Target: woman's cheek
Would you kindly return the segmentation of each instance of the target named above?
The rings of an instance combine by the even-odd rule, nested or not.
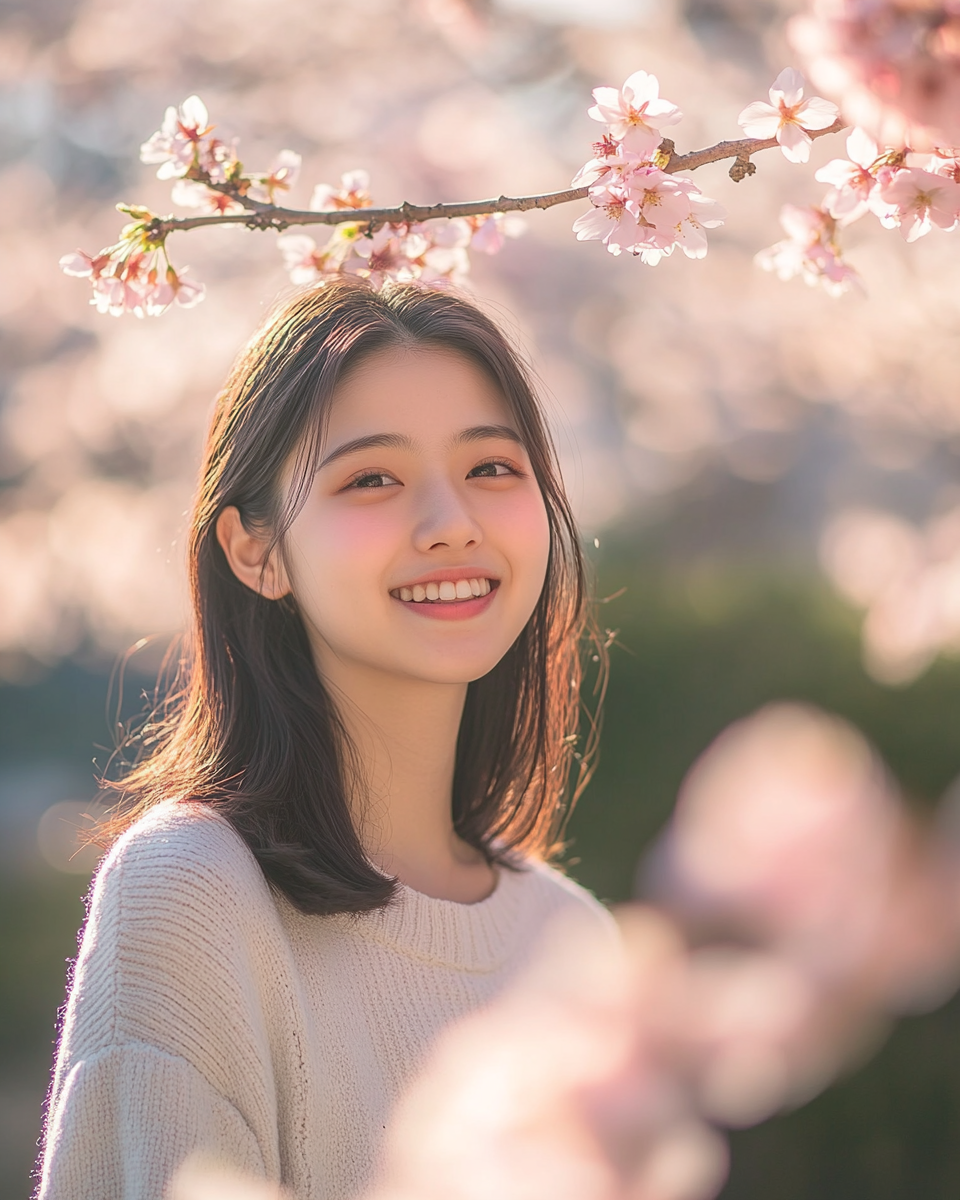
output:
[[[516,573],[535,573],[541,583],[546,569],[550,543],[550,530],[545,506],[542,498],[538,492],[517,497],[515,503],[504,506],[499,518],[501,543],[512,561],[511,565]]]
[[[335,577],[342,583],[353,585],[359,589],[369,589],[371,585],[380,591],[385,572],[396,555],[401,543],[396,515],[390,512],[385,504],[371,504],[335,513],[324,523],[322,556],[330,566],[328,577]]]

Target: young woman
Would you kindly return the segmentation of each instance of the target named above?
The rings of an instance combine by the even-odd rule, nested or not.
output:
[[[279,307],[239,358],[216,407],[190,530],[189,564],[194,616],[189,651],[163,715],[144,731],[144,756],[122,785],[127,800],[115,843],[98,874],[65,1016],[49,1105],[39,1196],[44,1200],[160,1200],[177,1166],[195,1152],[286,1186],[297,1200],[342,1200],[363,1190],[391,1107],[442,1026],[488,1001],[524,962],[546,921],[570,906],[590,910],[603,937],[610,918],[588,894],[545,864],[558,839],[576,742],[585,604],[582,561],[540,410],[519,360],[495,325],[464,298],[430,289],[342,282],[308,292]]]

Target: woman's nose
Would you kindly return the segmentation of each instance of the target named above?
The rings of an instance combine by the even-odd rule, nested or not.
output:
[[[482,531],[465,498],[456,487],[446,483],[439,483],[425,489],[417,516],[414,539],[416,549],[422,552],[445,548],[457,551],[477,546],[482,540]]]

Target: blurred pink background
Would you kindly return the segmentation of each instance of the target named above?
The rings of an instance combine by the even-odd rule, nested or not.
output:
[[[562,188],[587,156],[597,127],[585,116],[592,87],[647,68],[686,115],[673,133],[681,151],[738,135],[736,116],[793,59],[782,30],[795,5],[776,2],[635,0],[171,0],[160,9],[141,0],[46,0],[10,8],[0,27],[0,365],[5,395],[0,422],[0,673],[12,681],[66,655],[99,664],[144,636],[171,634],[182,621],[180,534],[210,403],[233,354],[286,283],[273,235],[218,228],[171,237],[173,259],[209,284],[200,307],[144,321],[101,317],[88,307],[84,283],[61,276],[56,261],[66,251],[110,244],[119,229],[118,199],[169,211],[169,188],[137,161],[139,144],[158,126],[165,106],[198,91],[223,136],[240,136],[243,161],[264,168],[284,146],[304,153],[304,170],[291,202],[305,205],[313,186],[358,165],[370,169],[375,200],[471,199]],[[842,138],[824,138],[806,169],[767,152],[755,177],[735,186],[721,163],[699,170],[696,181],[731,213],[702,263],[675,256],[654,269],[576,241],[569,229],[582,204],[529,215],[526,236],[474,268],[476,293],[519,333],[548,389],[569,487],[589,536],[624,514],[643,522],[716,473],[779,483],[776,511],[758,517],[772,543],[825,570],[845,598],[865,611],[865,660],[875,677],[897,683],[919,674],[941,648],[960,647],[960,490],[957,486],[960,235],[935,231],[912,247],[870,218],[849,233],[849,258],[864,275],[869,296],[830,297],[758,272],[752,255],[778,238],[780,203],[819,200],[813,168],[843,152]],[[745,536],[718,517],[717,544]]]

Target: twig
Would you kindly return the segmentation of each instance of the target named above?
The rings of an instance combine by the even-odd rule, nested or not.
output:
[[[361,224],[372,232],[386,223],[400,225],[440,218],[466,217],[544,209],[587,198],[589,188],[581,187],[543,194],[515,197],[504,196],[476,201],[417,205],[406,202],[391,208],[344,209],[328,211],[297,210],[255,201],[241,194],[229,185],[215,185],[203,180],[213,190],[222,192],[246,206],[247,212],[189,217],[157,217],[149,224],[149,234],[158,242],[172,232],[218,225],[241,225],[255,229],[273,229],[279,232],[291,226]],[[677,155],[672,140],[664,139],[659,152],[668,159],[662,169],[671,174],[731,158],[736,160],[729,172],[736,183],[756,169],[750,158],[754,153],[777,147],[776,138],[724,141],[705,149]],[[844,126],[839,120],[828,128],[808,132],[813,139],[841,131]]]

